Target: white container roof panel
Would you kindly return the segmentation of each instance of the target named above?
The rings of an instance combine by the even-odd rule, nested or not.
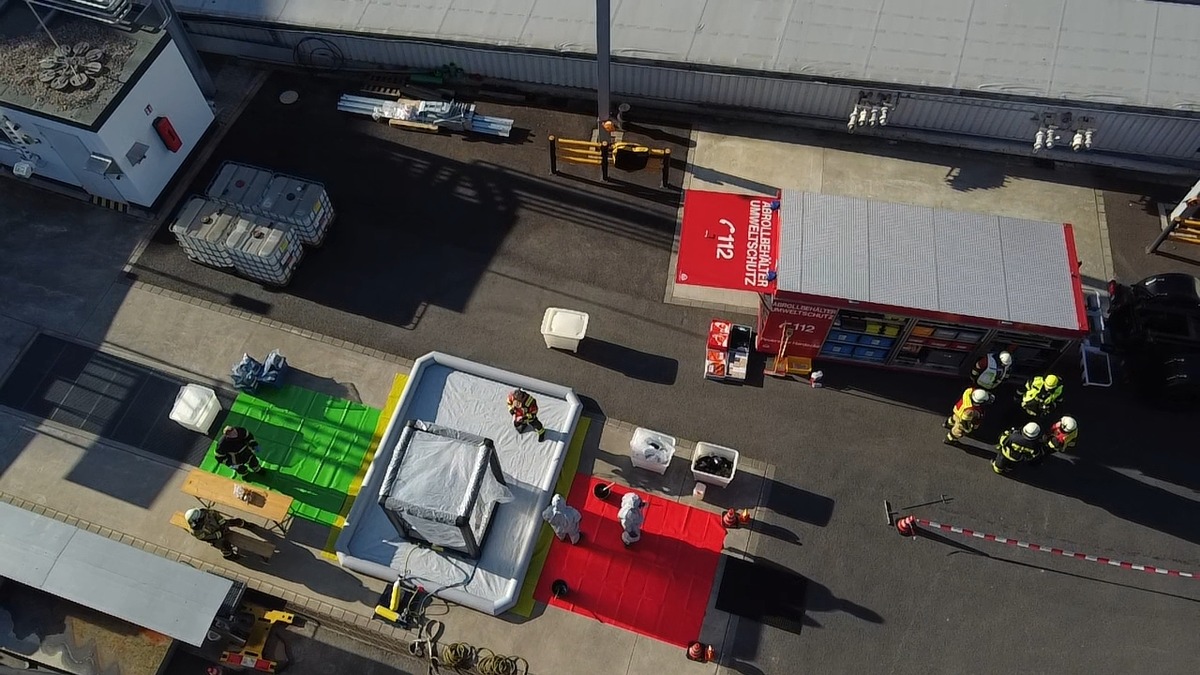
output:
[[[1005,292],[1005,268],[999,223],[996,217],[978,213],[935,210],[934,217],[936,239],[934,243],[937,261],[938,305],[930,308],[956,314],[1008,320],[1009,309]]]
[[[961,316],[1078,331],[1087,330],[1079,318],[1080,293],[1063,224],[1027,220],[830,195],[785,191],[781,198],[780,249],[776,284],[780,292],[849,300],[954,317]]]
[[[752,69],[809,76],[1158,108],[1200,111],[1200,69],[1192,66],[1200,57],[1200,6],[1138,0],[755,0],[613,2],[612,54],[661,62]],[[595,54],[595,0],[262,0],[173,0],[182,13],[281,23],[303,28],[357,31],[371,34],[584,55]]]
[[[1063,320],[1061,298],[1072,297],[1075,288],[1071,276],[1062,274],[1061,270],[1070,270],[1072,264],[1065,246],[1054,246],[1053,237],[1047,238],[1045,222],[1003,217],[999,221],[1005,268],[1005,284],[1010,315],[1023,317],[1024,322],[1041,325],[1057,325],[1053,322]]]
[[[807,193],[802,193],[803,206],[802,227],[803,235],[801,285],[806,293],[866,301],[870,299],[870,273],[866,264],[868,249],[868,233],[867,202],[863,200],[851,200],[830,195]],[[780,276],[780,289],[785,286]]]
[[[214,619],[232,586],[231,581],[158,556],[8,504],[0,503],[0,576],[196,646],[202,645]]]
[[[936,240],[933,209],[883,202],[869,201],[867,205],[869,227],[869,273],[870,295],[874,302],[891,305],[923,307],[938,306],[939,299],[935,247]]]

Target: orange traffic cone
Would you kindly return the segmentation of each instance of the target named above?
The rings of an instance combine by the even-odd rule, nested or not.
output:
[[[896,530],[903,536],[911,537],[915,535],[915,517],[910,515],[897,521],[896,524]]]
[[[750,509],[743,509],[737,512],[738,523],[740,527],[744,527],[749,526],[751,522],[751,513]]]
[[[739,526],[739,515],[734,509],[730,508],[723,513],[721,521],[723,526],[727,529],[737,529]]]
[[[690,660],[702,663],[708,663],[716,660],[717,655],[713,646],[696,641],[692,641],[688,646],[686,652],[686,657]]]

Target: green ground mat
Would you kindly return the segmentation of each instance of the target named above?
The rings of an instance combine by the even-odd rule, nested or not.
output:
[[[364,405],[293,386],[285,386],[279,389],[261,388],[254,394],[242,393],[236,398],[225,424],[246,427],[260,443],[259,457],[266,470],[246,481],[293,497],[292,515],[331,527],[335,524],[354,478],[368,451],[381,411]],[[234,471],[215,462],[215,441],[200,466],[204,470],[228,477],[235,477]]]
[[[553,531],[547,524],[543,523],[516,605],[508,611],[524,618],[529,618],[535,606],[534,591],[543,568],[554,536]],[[575,432],[568,447],[555,491],[565,497],[569,492],[580,463],[584,441],[590,426],[591,418],[581,415],[577,424]]]

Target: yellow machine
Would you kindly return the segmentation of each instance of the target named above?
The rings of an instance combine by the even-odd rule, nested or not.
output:
[[[608,172],[610,165],[622,170],[635,171],[647,168],[656,160],[662,174],[661,186],[667,188],[669,184],[671,149],[667,148],[652,148],[635,143],[622,141],[610,143],[606,141],[588,141],[560,138],[549,135],[550,169],[552,174],[558,174],[558,160],[578,164],[600,166],[603,180],[608,180]]]
[[[392,585],[381,594],[379,601],[374,611],[375,616],[390,623],[406,627],[410,626],[413,622],[415,605],[419,595],[423,592],[421,588],[406,583],[401,579],[397,579]]]
[[[275,673],[280,665],[278,661],[265,658],[264,652],[273,627],[277,624],[293,624],[294,614],[278,610],[271,610],[251,602],[247,601],[242,603],[240,610],[255,617],[244,644],[236,650],[222,651],[220,663],[233,667],[253,670],[260,672]]]

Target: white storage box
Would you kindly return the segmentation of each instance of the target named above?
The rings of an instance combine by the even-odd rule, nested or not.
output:
[[[253,211],[254,206],[260,201],[273,176],[272,172],[260,168],[227,161],[220,166],[217,174],[207,188],[205,193],[208,197]]]
[[[692,465],[692,472],[696,481],[702,482],[722,487],[728,486],[736,474],[739,457],[738,451],[725,447],[702,442],[697,442],[693,456]],[[698,470],[695,465],[701,458],[714,455],[725,458],[732,462],[730,475],[725,477]]]
[[[180,388],[169,416],[174,421],[188,429],[207,436],[211,427],[221,409],[220,403],[214,390],[210,388],[194,384],[188,384]]]
[[[233,261],[224,243],[232,220],[238,215],[235,210],[219,202],[199,197],[193,197],[186,203],[170,226],[170,230],[193,261],[216,267],[233,267]]]
[[[631,459],[633,466],[661,474],[665,473],[675,453],[677,442],[675,438],[655,431],[639,427],[635,430],[630,442]]]
[[[586,335],[589,319],[589,314],[572,310],[551,307],[546,310],[541,327],[541,331],[548,348],[564,349],[573,352],[577,351],[580,343]]]

